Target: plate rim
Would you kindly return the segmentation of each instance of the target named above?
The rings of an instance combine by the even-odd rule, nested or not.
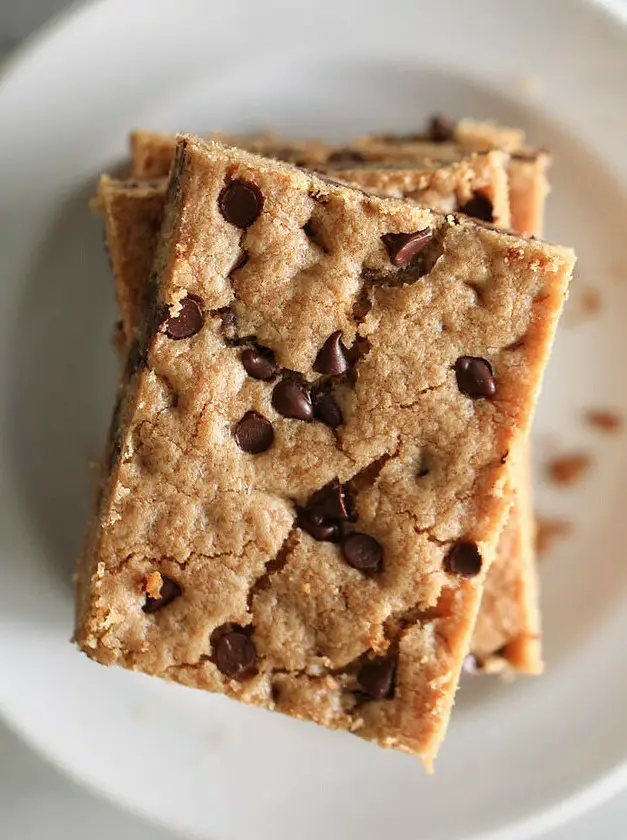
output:
[[[625,759],[598,777],[596,781],[577,790],[545,808],[535,811],[533,816],[516,820],[505,828],[465,835],[467,840],[531,840],[568,824],[601,805],[627,788],[627,753]],[[174,829],[166,822],[130,798],[120,798],[108,789],[100,787],[89,778],[81,776],[70,763],[59,757],[42,741],[38,740],[17,717],[0,702],[0,720],[48,766],[59,772],[81,788],[124,812],[140,817],[148,824],[170,831],[190,840],[208,840],[207,834],[179,828]],[[93,14],[98,8],[110,5],[110,0],[69,0],[68,4],[8,51],[0,61],[0,92],[30,61],[32,57],[66,28]],[[627,38],[627,0],[578,0],[581,6],[604,16],[619,26],[623,36]]]

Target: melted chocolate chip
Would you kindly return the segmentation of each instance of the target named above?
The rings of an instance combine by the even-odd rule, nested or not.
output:
[[[346,349],[343,344],[341,339],[343,331],[339,330],[332,333],[327,339],[317,355],[313,365],[314,371],[325,375],[338,376],[345,372],[349,366]]]
[[[307,506],[308,510],[320,516],[325,519],[330,519],[340,521],[349,521],[352,517],[352,512],[353,504],[350,495],[345,487],[337,480],[313,494],[309,501]]]
[[[496,392],[496,385],[491,364],[485,358],[477,357],[463,356],[458,358],[454,366],[458,387],[461,392],[474,399],[495,397]]]
[[[444,568],[447,573],[466,578],[474,577],[481,571],[482,563],[482,558],[477,546],[475,543],[467,541],[460,541],[453,546],[447,555],[444,562]]]
[[[283,379],[274,387],[272,395],[272,404],[276,411],[284,417],[308,421],[312,419],[314,414],[310,392],[306,386],[300,382],[290,379]]]
[[[242,363],[248,375],[255,379],[266,381],[273,379],[277,372],[277,366],[273,352],[267,348],[259,346],[243,349],[241,356]]]
[[[459,207],[459,211],[475,219],[490,223],[494,223],[493,207],[493,203],[488,197],[481,193],[477,192],[473,196],[467,203]]]
[[[298,527],[305,531],[318,541],[339,542],[341,534],[340,525],[336,522],[326,520],[320,515],[312,512],[305,508],[301,508],[298,512],[296,523]]]
[[[171,315],[162,323],[162,329],[168,337],[175,340],[186,339],[196,334],[201,330],[204,320],[200,298],[191,294],[189,294],[180,301],[180,309],[177,315]]]
[[[428,125],[428,135],[430,140],[437,143],[450,141],[454,138],[455,128],[455,124],[451,119],[444,115],[436,114],[430,118]]]
[[[154,613],[168,605],[182,594],[181,587],[173,580],[167,576],[161,575],[162,580],[161,591],[159,597],[154,598],[147,594],[145,603],[142,608],[144,612],[150,614]]]
[[[341,409],[331,392],[326,391],[316,392],[313,397],[314,411],[314,416],[319,420],[334,430],[343,424],[343,417]]]
[[[431,240],[433,235],[430,228],[426,228],[412,233],[391,233],[383,235],[381,238],[387,249],[392,263],[400,268],[409,265],[416,256],[421,253]]]
[[[259,414],[253,411],[248,411],[237,424],[234,431],[234,436],[237,444],[244,451],[250,454],[259,454],[269,449],[273,442],[274,438],[274,432],[271,423],[265,418]]]
[[[396,669],[396,661],[392,658],[382,658],[365,663],[357,673],[357,680],[367,699],[378,701],[390,698],[394,693],[394,681]]]
[[[257,675],[257,654],[249,631],[245,628],[232,624],[228,624],[216,629],[211,636],[211,642],[213,653],[213,659],[217,667],[225,676],[241,681]]]
[[[263,209],[264,201],[263,195],[257,186],[252,182],[241,180],[233,180],[224,187],[219,195],[218,202],[221,214],[230,223],[242,229],[248,228],[258,217]]]
[[[297,525],[316,539],[322,541],[338,542],[342,534],[342,528],[341,523],[351,520],[353,516],[353,501],[346,488],[336,480],[312,495],[305,508],[299,509]]]
[[[342,546],[342,552],[345,560],[349,565],[367,575],[373,575],[380,571],[383,559],[383,550],[378,541],[368,535],[357,532],[352,532],[343,539]]]

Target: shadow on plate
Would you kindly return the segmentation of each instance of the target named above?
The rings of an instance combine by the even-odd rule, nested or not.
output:
[[[94,191],[95,178],[72,195],[59,209],[28,276],[24,279],[23,300],[18,319],[19,353],[15,353],[15,386],[8,430],[14,459],[16,490],[22,494],[35,526],[45,543],[45,554],[69,589],[90,506],[95,476],[88,463],[99,460],[113,403],[117,365],[111,341],[115,312],[111,275],[103,243],[102,225],[89,209],[88,202]]]

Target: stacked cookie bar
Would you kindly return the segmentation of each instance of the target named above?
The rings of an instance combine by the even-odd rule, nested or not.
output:
[[[540,671],[541,661],[526,452],[528,429],[574,262],[573,252],[505,231],[512,226],[537,233],[545,190],[546,156],[525,150],[520,132],[468,122],[454,126],[439,120],[431,125],[431,136],[363,138],[339,148],[317,141],[291,143],[269,136],[200,138],[137,133],[133,138],[133,181],[101,180],[96,205],[104,216],[121,316],[119,339],[125,359],[96,505],[78,570],[76,640],[88,656],[291,714],[419,755],[429,767],[444,736],[463,662],[488,670]]]

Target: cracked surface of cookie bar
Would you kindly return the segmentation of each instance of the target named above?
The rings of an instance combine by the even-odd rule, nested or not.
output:
[[[145,319],[146,344],[137,352],[110,445],[111,474],[104,482],[93,536],[79,568],[77,641],[90,656],[294,714],[420,755],[429,764],[442,738],[479,603],[483,581],[507,507],[503,494],[509,473],[502,456],[525,434],[573,263],[569,250],[525,241],[400,202],[374,198],[287,166],[189,138],[181,143],[171,182],[157,269],[154,312]],[[251,376],[241,357],[244,347],[262,351],[278,365],[274,380]],[[312,220],[324,233],[325,251],[303,230]],[[337,408],[338,425],[317,405],[323,395]],[[354,305],[366,294],[371,309],[355,318]],[[167,585],[165,596],[155,583],[155,572]]]

